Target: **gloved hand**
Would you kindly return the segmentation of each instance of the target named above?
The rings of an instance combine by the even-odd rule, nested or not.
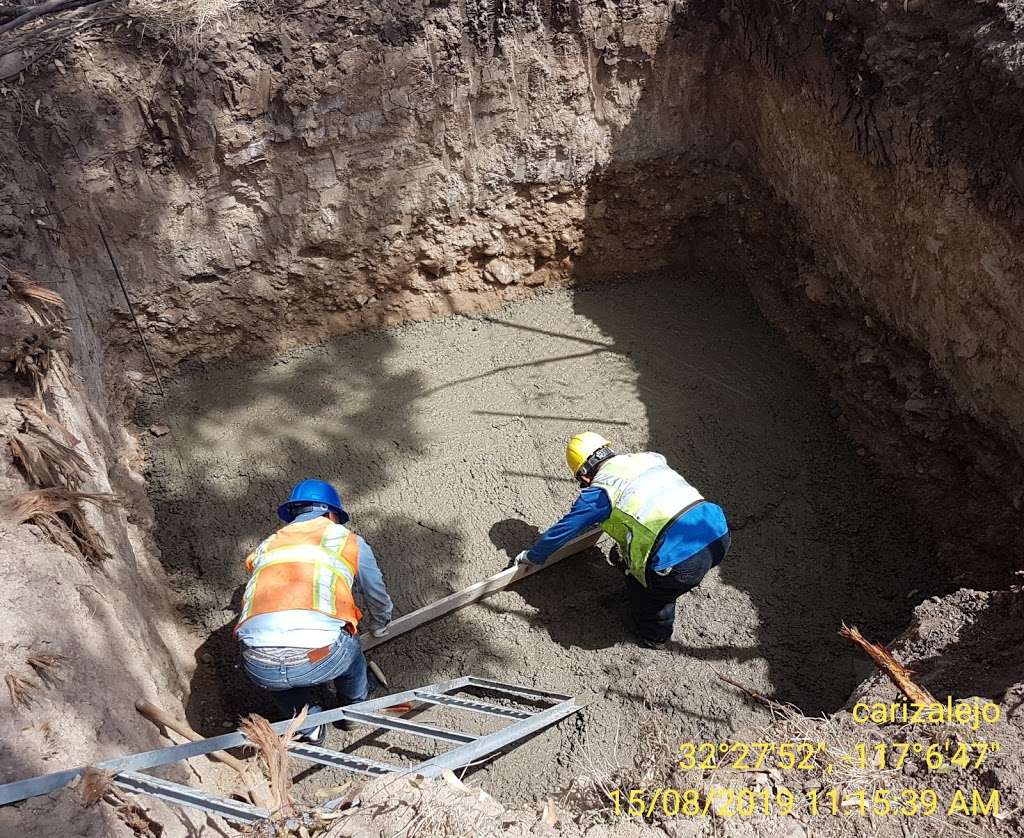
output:
[[[523,550],[510,561],[506,567],[508,569],[515,567],[521,564],[530,565],[534,564],[529,559],[527,555],[527,550]]]
[[[386,636],[390,630],[391,620],[382,627],[371,630],[371,635],[376,638],[380,638]]]

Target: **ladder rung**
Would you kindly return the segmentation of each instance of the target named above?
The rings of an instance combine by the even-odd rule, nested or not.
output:
[[[549,701],[559,703],[570,700],[573,696],[536,690],[517,685],[513,685],[481,678],[469,677],[467,686],[482,688],[529,698]]]
[[[404,732],[433,739],[462,743],[474,742],[478,737],[425,724],[418,723],[374,713],[367,713],[345,710],[345,718],[360,724]]]
[[[422,692],[416,692],[414,696],[416,700],[439,705],[451,706],[475,712],[508,718],[519,719],[526,719],[534,714],[513,708],[505,707],[481,701],[462,698],[444,694],[434,694]]]
[[[289,753],[300,759],[373,776],[380,776],[398,771],[398,767],[346,753],[323,748],[305,743],[293,742],[289,747]]]
[[[267,811],[241,802],[210,794],[179,784],[138,772],[126,771],[118,774],[112,779],[115,784],[130,791],[149,795],[180,805],[198,808],[221,816],[230,821],[244,823],[253,823],[265,820],[270,817]]]

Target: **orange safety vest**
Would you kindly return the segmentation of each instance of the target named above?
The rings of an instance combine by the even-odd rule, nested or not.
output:
[[[241,613],[235,631],[249,618],[257,615],[288,610],[314,610],[345,622],[350,632],[355,634],[362,615],[353,598],[352,586],[358,570],[358,537],[344,526],[331,522],[325,515],[311,520],[288,524],[266,539],[245,560],[250,577],[246,586]]]

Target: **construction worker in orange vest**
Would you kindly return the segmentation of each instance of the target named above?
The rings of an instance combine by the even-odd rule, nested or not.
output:
[[[322,480],[306,479],[296,485],[287,501],[278,507],[278,515],[287,524],[265,540],[245,559],[249,577],[235,633],[240,642],[244,669],[253,682],[269,691],[282,712],[294,717],[305,705],[311,715],[322,709],[311,701],[313,687],[333,680],[340,705],[365,701],[370,690],[366,663],[357,634],[362,614],[351,592],[357,578],[368,617],[365,627],[378,637],[387,634],[393,607],[370,545],[344,525],[350,520],[334,487]],[[299,733],[303,740],[320,746],[326,738],[326,725],[319,725]]]
[[[566,463],[582,489],[570,512],[544,532],[533,547],[518,554],[512,562],[542,565],[555,551],[593,527],[599,526],[616,542],[619,562],[626,575],[627,594],[638,643],[646,648],[663,649],[671,638],[678,597],[700,584],[707,572],[722,561],[730,548],[731,538],[725,514],[719,505],[706,501],[701,493],[668,465],[664,456],[653,452],[618,454],[604,437],[592,431],[575,435],[566,447]]]

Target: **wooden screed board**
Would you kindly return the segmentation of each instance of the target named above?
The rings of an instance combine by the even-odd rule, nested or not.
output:
[[[539,572],[563,559],[584,551],[596,545],[602,534],[601,529],[594,529],[576,538],[551,556],[544,565],[519,565],[508,568],[461,591],[449,595],[439,600],[393,620],[387,635],[377,638],[368,633],[360,635],[362,649],[366,651],[450,613],[504,589],[513,583]]]

